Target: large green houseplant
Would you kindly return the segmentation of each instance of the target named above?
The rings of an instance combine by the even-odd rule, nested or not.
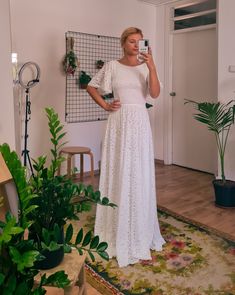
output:
[[[230,133],[231,127],[234,123],[235,115],[235,102],[233,99],[227,103],[215,102],[217,103],[205,102],[197,102],[193,100],[189,100],[185,99],[185,104],[189,103],[193,104],[193,105],[198,112],[194,114],[194,118],[198,121],[206,125],[207,125],[208,129],[214,133],[216,141],[219,156],[220,160],[220,172],[221,178],[213,180],[213,183],[215,191],[215,201],[216,205],[224,207],[235,207],[235,182],[230,180],[226,179],[225,172],[225,154],[228,138]]]
[[[48,165],[46,165],[47,160],[46,156],[41,156],[33,163],[34,172],[29,181],[18,177],[18,170],[15,169],[14,162],[10,161],[9,152],[3,152],[3,156],[16,184],[17,191],[21,191],[22,185],[27,187],[35,197],[30,198],[26,198],[30,209],[21,206],[23,213],[26,210],[28,218],[31,222],[28,223],[29,235],[30,239],[33,243],[34,249],[38,251],[45,259],[39,261],[35,261],[37,267],[47,269],[55,266],[59,264],[63,257],[64,252],[70,252],[72,247],[77,249],[81,255],[85,249],[93,261],[95,252],[107,261],[109,258],[106,250],[108,246],[106,242],[100,241],[98,236],[94,237],[92,232],[83,233],[82,227],[75,237],[73,227],[68,220],[79,219],[80,214],[85,211],[90,211],[92,203],[115,207],[115,205],[109,202],[109,199],[101,196],[99,191],[94,191],[92,186],[86,186],[82,184],[76,184],[64,176],[57,176],[58,168],[64,159],[59,154],[60,149],[64,144],[63,140],[65,133],[58,117],[53,109],[47,108],[46,110],[51,137],[50,139],[52,144],[51,153],[51,159]],[[9,150],[6,144],[0,146],[0,150],[5,151]],[[25,213],[20,220],[25,224]],[[67,228],[64,234],[64,229],[65,223]],[[76,203],[72,201],[76,196]],[[22,203],[21,196],[18,201]]]
[[[108,246],[106,242],[100,242],[98,236],[94,237],[91,231],[84,234],[82,227],[74,239],[73,226],[67,222],[71,220],[78,220],[81,212],[90,210],[92,203],[115,207],[114,203],[110,203],[108,198],[101,196],[99,191],[94,191],[92,186],[86,186],[82,184],[76,184],[65,176],[57,175],[58,169],[64,159],[59,153],[60,149],[65,143],[63,139],[66,133],[63,130],[63,126],[60,121],[56,112],[50,108],[46,109],[51,138],[50,138],[52,146],[51,151],[51,160],[48,166],[46,164],[47,160],[46,156],[40,156],[37,160],[33,160],[34,175],[31,178],[30,182],[33,192],[39,197],[31,200],[31,205],[37,206],[34,210],[30,212],[30,217],[34,222],[30,228],[30,232],[34,238],[37,248],[42,254],[48,258],[44,264],[40,264],[40,268],[48,268],[60,263],[64,252],[70,252],[73,247],[77,249],[81,255],[84,249],[87,251],[91,259],[94,260],[94,253],[96,253],[105,259],[109,258],[106,250]],[[67,228],[63,237],[63,228],[67,224]],[[56,259],[51,256],[59,254]],[[76,202],[73,202],[74,197],[76,197]],[[54,260],[49,261],[49,257]]]
[[[35,262],[41,258],[40,252],[35,247],[33,241],[26,236],[29,228],[34,222],[28,217],[32,211],[35,210],[35,206],[31,205],[31,201],[38,197],[33,192],[26,178],[26,171],[15,152],[10,150],[9,146],[6,144],[0,145],[0,152],[3,156],[8,167],[12,175],[14,175],[14,181],[18,184],[17,188],[19,203],[19,210],[18,219],[9,212],[6,213],[5,220],[0,220],[0,294],[5,295],[42,295],[46,293],[46,290],[42,287],[45,285],[52,285],[62,288],[70,283],[66,274],[62,271],[57,272],[47,278],[45,275],[41,277],[40,283],[36,286],[34,284],[34,278],[39,272],[35,267]]]

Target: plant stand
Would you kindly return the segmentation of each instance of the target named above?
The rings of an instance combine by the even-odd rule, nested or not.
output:
[[[71,282],[71,284],[64,289],[53,287],[47,287],[47,294],[50,295],[54,294],[75,295],[87,295],[86,286],[85,271],[84,266],[86,255],[81,255],[76,251],[78,250],[74,250],[70,253],[66,253],[62,262],[60,265],[54,268],[47,270],[41,270],[37,276],[35,278],[35,285],[38,285],[40,281],[40,277],[44,274],[48,276],[58,271],[64,270],[65,272],[68,276],[68,278]]]

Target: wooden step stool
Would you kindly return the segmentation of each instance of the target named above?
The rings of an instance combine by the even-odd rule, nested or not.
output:
[[[66,253],[63,260],[60,265],[51,269],[46,270],[42,270],[36,275],[35,280],[35,286],[39,286],[42,274],[46,274],[47,277],[58,271],[64,270],[68,277],[70,281],[70,285],[63,289],[54,287],[46,287],[48,295],[83,295],[87,295],[86,282],[85,273],[85,269],[84,267],[86,254],[80,255],[76,249],[73,249],[71,253]]]
[[[74,146],[66,146],[68,147],[63,147],[60,152],[60,155],[65,154],[67,155],[67,176],[70,177],[71,177],[71,165],[72,157],[75,155],[80,155],[80,179],[81,183],[83,181],[84,171],[84,155],[89,155],[90,157],[90,175],[93,183],[94,177],[94,164],[93,153],[92,153],[90,148],[86,147]],[[60,176],[60,169],[59,167],[58,173]]]

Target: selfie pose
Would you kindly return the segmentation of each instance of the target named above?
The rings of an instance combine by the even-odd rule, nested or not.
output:
[[[110,257],[116,257],[119,266],[123,267],[141,260],[151,260],[151,254],[150,249],[160,251],[165,242],[161,235],[157,218],[156,199],[154,158],[152,136],[148,113],[145,106],[147,97],[157,98],[160,92],[160,86],[154,61],[147,41],[143,40],[143,35],[140,29],[132,27],[125,30],[121,36],[121,45],[123,49],[123,57],[106,63],[100,71],[93,77],[88,86],[87,91],[97,104],[110,113],[108,118],[105,136],[102,145],[101,171],[99,188],[103,196],[107,196],[111,202],[115,203],[118,207],[114,209],[97,205],[95,228],[95,235],[99,235],[100,239],[108,243],[107,251]],[[113,92],[114,100],[110,103],[106,102],[101,95]]]

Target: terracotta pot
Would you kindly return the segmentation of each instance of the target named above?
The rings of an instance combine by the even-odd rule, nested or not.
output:
[[[82,89],[86,89],[87,88],[87,84],[80,84],[80,88]]]

